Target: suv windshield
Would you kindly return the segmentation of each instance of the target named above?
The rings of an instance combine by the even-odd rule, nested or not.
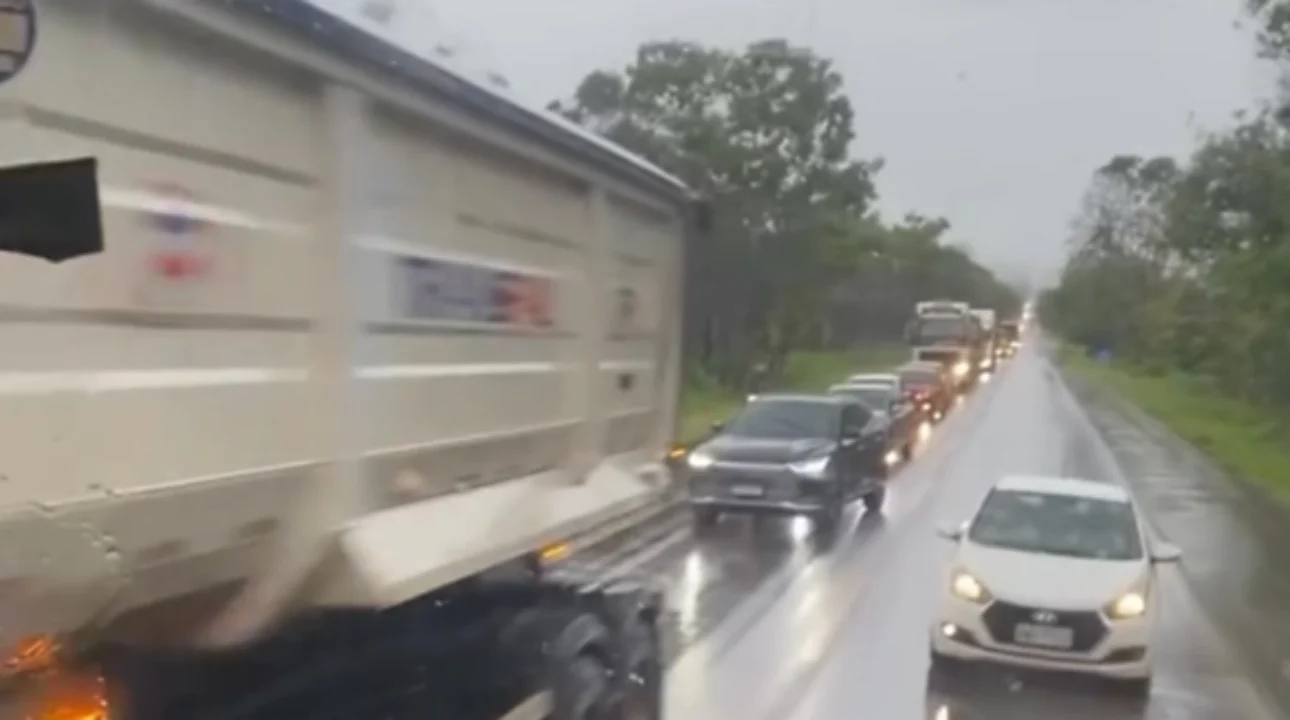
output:
[[[975,544],[1004,549],[1091,559],[1126,561],[1140,559],[1143,553],[1135,517],[1129,503],[1092,498],[1033,492],[994,490],[989,495],[969,530],[968,537]]]
[[[830,388],[830,394],[843,395],[856,399],[871,409],[885,412],[894,398],[889,387],[872,385],[841,385]]]
[[[742,413],[728,424],[723,434],[742,437],[771,439],[834,438],[838,433],[839,408],[834,403],[809,400],[767,400],[763,399],[749,404]]]

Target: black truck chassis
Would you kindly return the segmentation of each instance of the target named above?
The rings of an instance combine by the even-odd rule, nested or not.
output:
[[[634,581],[616,581],[608,585],[576,577],[576,569],[562,568],[560,577],[497,581],[468,580],[387,610],[327,610],[293,620],[269,636],[250,645],[222,651],[167,651],[105,645],[88,658],[106,677],[112,696],[112,720],[403,720],[499,720],[525,701],[542,695],[548,720],[656,720],[662,716],[662,672],[657,621],[662,607],[662,594]]]

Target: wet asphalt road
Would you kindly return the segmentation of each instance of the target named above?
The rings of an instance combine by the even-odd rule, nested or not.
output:
[[[993,481],[1007,473],[1066,474],[1119,482],[1120,469],[1058,376],[1034,347],[1028,346],[931,434],[912,462],[893,481],[884,515],[871,517],[852,507],[846,530],[829,546],[813,538],[806,520],[727,520],[696,538],[683,512],[662,517],[628,548],[607,548],[603,560],[608,572],[649,576],[668,587],[669,609],[665,646],[670,662],[667,720],[818,720],[868,718],[879,720],[998,720],[1023,719],[1268,720],[1281,717],[1247,678],[1249,658],[1237,656],[1197,606],[1190,588],[1175,569],[1162,570],[1162,614],[1157,638],[1156,681],[1147,707],[1135,707],[1091,682],[984,669],[949,687],[927,687],[927,638],[949,544],[935,536],[935,527],[964,520]]]

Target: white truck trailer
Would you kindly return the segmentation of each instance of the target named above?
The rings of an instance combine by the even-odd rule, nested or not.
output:
[[[922,317],[928,315],[969,314],[970,306],[967,302],[939,299],[916,302],[915,307],[915,317]]]
[[[602,718],[659,716],[658,595],[636,585],[587,586],[569,569],[549,571],[568,541],[651,506],[672,483],[662,461],[678,409],[683,238],[703,214],[680,181],[610,145],[389,45],[301,0],[0,0],[0,166],[95,158],[104,252],[63,264],[0,253],[0,642],[14,649],[0,668],[0,717],[165,720],[208,718]]]

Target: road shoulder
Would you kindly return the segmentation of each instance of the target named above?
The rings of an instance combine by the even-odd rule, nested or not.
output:
[[[1260,498],[1260,493],[1233,481],[1194,448],[1136,407],[1075,373],[1065,372],[1062,378],[1102,439],[1158,530],[1185,552],[1180,571],[1190,590],[1223,635],[1230,640],[1260,693],[1280,708],[1279,716],[1290,716],[1290,611],[1290,558],[1284,550],[1290,547],[1290,520],[1279,505]]]

